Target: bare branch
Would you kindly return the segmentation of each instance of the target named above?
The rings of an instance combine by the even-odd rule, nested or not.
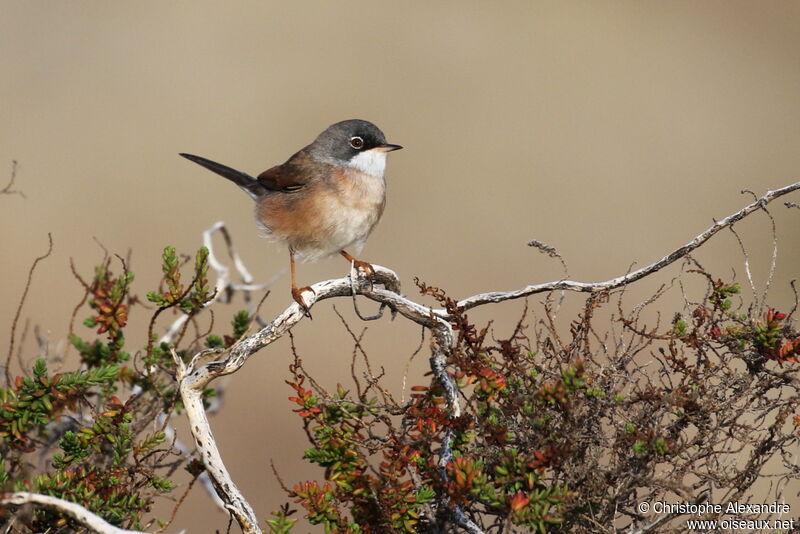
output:
[[[219,221],[203,232],[203,242],[209,253],[208,259],[209,265],[217,274],[214,297],[204,307],[209,307],[215,302],[229,302],[235,291],[242,291],[245,303],[250,304],[252,299],[251,295],[252,291],[258,291],[268,287],[283,273],[277,273],[271,280],[264,284],[254,284],[252,276],[239,255],[234,245],[233,240],[224,222]],[[230,267],[226,265],[217,258],[212,238],[215,233],[220,233],[223,237],[227,251],[242,281],[242,284],[235,284],[232,280]],[[159,343],[169,343],[173,341],[190,317],[185,314],[180,314],[173,322],[159,340]],[[254,313],[256,308],[251,307]]]
[[[15,505],[34,504],[69,516],[92,531],[101,534],[146,534],[140,531],[122,529],[112,525],[78,504],[51,496],[25,492],[16,492],[0,499],[0,504],[7,505]]]
[[[224,359],[199,365],[203,352],[197,353],[187,365],[173,351],[181,394],[196,445],[218,494],[246,534],[261,534],[255,512],[235,484],[225,466],[211,430],[202,400],[202,393],[212,380],[235,372],[243,366],[251,355],[280,338],[305,317],[305,312],[297,303],[293,303],[259,331],[240,340],[230,348]],[[357,294],[389,307],[408,319],[432,330],[433,337],[430,363],[435,379],[442,387],[447,405],[452,417],[459,417],[461,413],[456,388],[446,370],[447,358],[454,345],[453,329],[448,320],[453,318],[444,308],[435,310],[410,300],[398,293],[399,283],[397,275],[385,267],[373,265],[375,272],[372,280],[350,276],[316,283],[306,295],[306,304],[309,308],[319,301],[335,297],[347,297]],[[458,310],[463,311],[477,306],[519,298],[533,294],[557,290],[568,290],[592,293],[614,289],[636,281],[658,271],[695,250],[721,230],[728,227],[775,199],[800,188],[800,182],[769,192],[741,210],[717,222],[683,246],[651,265],[605,282],[586,283],[563,280],[544,284],[531,285],[516,291],[486,293],[473,296],[458,303]],[[467,518],[458,506],[448,507],[456,523],[471,532],[482,532]],[[449,439],[444,439],[440,452],[440,466],[453,456]]]
[[[779,197],[800,189],[800,181],[779,189],[770,191],[741,210],[715,223],[686,244],[670,253],[655,263],[617,278],[602,282],[589,283],[564,280],[541,284],[530,285],[517,290],[505,292],[491,292],[475,295],[459,302],[457,307],[464,311],[488,303],[496,303],[528,296],[534,294],[557,290],[567,290],[581,292],[594,292],[614,289],[641,279],[664,268],[680,258],[684,257],[699,247],[721,230],[730,226]]]
[[[245,533],[261,533],[255,513],[234,483],[225,467],[211,431],[202,401],[202,392],[213,379],[236,372],[251,355],[280,338],[304,317],[304,312],[297,303],[293,303],[261,330],[241,340],[232,347],[224,360],[211,362],[196,368],[198,354],[188,366],[175,357],[180,370],[178,374],[181,394],[196,444],[218,493]],[[445,320],[422,305],[409,300],[384,287],[398,287],[398,279],[394,271],[374,264],[375,273],[372,281],[360,278],[355,281],[348,277],[320,282],[313,285],[306,299],[307,306],[311,307],[318,301],[334,297],[351,296],[351,286],[359,294],[397,310],[403,316],[433,330],[436,348],[431,359],[435,376],[444,389],[448,407],[455,418],[460,414],[455,387],[445,369],[446,355],[453,343],[452,327]],[[376,287],[380,283],[384,288]]]

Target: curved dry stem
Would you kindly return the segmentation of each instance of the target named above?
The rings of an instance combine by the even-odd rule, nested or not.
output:
[[[614,289],[639,280],[664,268],[679,259],[684,257],[702,245],[721,230],[729,227],[753,212],[762,208],[774,200],[787,194],[800,189],[800,181],[782,188],[770,191],[739,211],[715,223],[703,232],[681,247],[671,252],[658,261],[640,269],[616,278],[602,282],[589,283],[566,280],[541,284],[530,285],[517,290],[504,292],[491,292],[475,295],[459,302],[458,306],[460,310],[464,311],[484,304],[501,302],[540,293],[558,290],[567,290],[581,292],[593,292]]]
[[[122,529],[112,525],[78,504],[51,496],[25,492],[16,492],[0,498],[0,504],[20,506],[27,504],[31,504],[65,514],[95,533],[102,534],[146,534],[140,531]]]
[[[242,339],[230,348],[225,359],[199,365],[198,355],[187,365],[173,353],[177,367],[181,393],[194,439],[216,490],[245,533],[261,534],[257,518],[252,508],[235,484],[225,466],[213,436],[202,401],[202,392],[215,379],[238,371],[254,353],[280,338],[305,317],[305,312],[296,302],[292,304],[260,330]],[[447,359],[454,344],[453,330],[449,322],[450,314],[444,309],[433,309],[408,299],[397,292],[399,285],[398,277],[392,270],[374,264],[374,280],[356,279],[352,276],[320,282],[312,286],[306,303],[309,308],[319,301],[336,297],[350,297],[357,294],[389,307],[404,317],[431,330],[433,334],[433,348],[430,363],[435,379],[442,387],[447,405],[453,417],[458,417],[461,412],[455,385],[446,370]],[[604,282],[587,283],[564,280],[544,284],[530,285],[516,291],[484,293],[470,297],[458,303],[459,312],[485,304],[500,302],[556,290],[567,290],[593,293],[611,290],[639,280],[662,269],[701,246],[722,229],[727,228],[773,200],[800,188],[799,182],[789,186],[769,192],[741,210],[719,221],[687,243],[651,265]],[[447,506],[455,523],[471,532],[480,532],[479,528],[468,520],[460,508]],[[440,451],[440,461],[446,461],[453,453],[446,438]]]

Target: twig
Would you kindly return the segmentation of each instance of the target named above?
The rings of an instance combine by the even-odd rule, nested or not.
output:
[[[185,501],[194,484],[196,483],[200,475],[199,475],[192,478],[181,497],[179,499],[172,511],[170,517],[166,523],[160,528],[154,534],[160,534],[164,532],[173,522],[176,516],[178,511]]]
[[[772,255],[770,267],[761,299],[761,305],[765,304],[766,302],[770,287],[773,280],[777,264],[778,242],[776,223],[774,217],[764,207],[764,211],[770,220],[773,240],[772,245]]]
[[[769,191],[763,196],[739,211],[715,223],[703,232],[681,247],[675,250],[658,261],[650,265],[617,278],[602,282],[589,283],[564,280],[541,284],[530,285],[517,290],[505,292],[491,292],[475,295],[459,302],[458,307],[463,311],[488,303],[495,303],[520,298],[534,294],[558,290],[568,290],[580,292],[593,292],[614,289],[641,279],[667,266],[698,248],[719,231],[730,226],[774,200],[789,193],[800,189],[800,181],[776,190]]]
[[[416,356],[422,349],[424,345],[425,337],[425,330],[424,325],[421,330],[420,342],[418,346],[407,360],[405,365],[402,379],[401,396],[400,403],[405,405],[405,393],[409,374],[410,370],[410,366],[413,360]]]
[[[253,284],[253,278],[236,250],[229,232],[224,222],[219,221],[203,232],[203,243],[209,252],[208,259],[209,265],[217,274],[214,298],[203,307],[209,307],[216,301],[228,303],[236,291],[242,291],[245,302],[250,304],[252,291],[258,291],[270,286],[282,273],[277,273],[271,280],[264,284]],[[227,251],[242,281],[242,284],[234,284],[231,278],[231,268],[220,261],[217,257],[213,243],[213,237],[214,233],[220,233],[225,243]],[[180,314],[167,329],[160,339],[158,343],[171,343],[190,317],[185,314]],[[257,306],[254,313],[258,319]]]
[[[49,246],[47,252],[43,255],[36,258],[29,270],[23,294],[20,300],[12,323],[9,349],[6,361],[5,372],[6,384],[11,385],[11,377],[10,368],[13,355],[15,340],[15,333],[18,321],[32,281],[33,274],[39,262],[44,259],[50,256],[53,248],[53,242],[52,235],[48,233]]]
[[[18,163],[16,160],[12,160],[12,167],[11,178],[8,184],[1,190],[0,189],[0,194],[17,194],[23,197],[23,198],[27,198],[25,194],[21,191],[12,189],[16,176],[18,168]]]
[[[629,529],[629,534],[646,534],[654,530],[661,525],[669,521],[678,516],[678,513],[669,513],[661,516],[654,521],[635,530],[633,530],[633,526],[630,531]]]
[[[528,243],[528,246],[536,248],[541,252],[548,255],[549,257],[558,259],[561,263],[563,275],[563,279],[569,278],[569,272],[567,264],[563,257],[558,252],[556,248],[537,240],[533,240]],[[557,315],[565,299],[565,293],[562,289],[555,311],[555,315]]]
[[[744,260],[745,273],[751,289],[754,300],[758,300],[757,292],[749,262],[749,256],[742,240],[737,231],[732,226],[728,228],[733,234],[737,241]]]

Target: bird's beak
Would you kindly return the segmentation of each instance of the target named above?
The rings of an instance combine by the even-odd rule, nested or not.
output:
[[[400,145],[392,144],[382,144],[377,146],[372,149],[373,150],[380,152],[388,152],[398,150],[404,148]]]

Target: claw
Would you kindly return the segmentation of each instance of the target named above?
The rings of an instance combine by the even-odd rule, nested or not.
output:
[[[373,279],[372,278],[375,273],[374,269],[371,264],[358,260],[352,260],[357,273],[361,273],[370,284],[370,290],[374,289]]]
[[[291,293],[294,299],[300,306],[304,313],[304,315],[310,319],[312,319],[310,309],[306,304],[303,298],[302,293],[305,291],[310,291],[313,295],[315,292],[309,287],[308,286],[301,288],[292,288]]]
[[[358,260],[354,260],[354,265],[357,270],[358,271],[363,273],[365,277],[370,278],[375,274],[374,268],[369,263]]]

